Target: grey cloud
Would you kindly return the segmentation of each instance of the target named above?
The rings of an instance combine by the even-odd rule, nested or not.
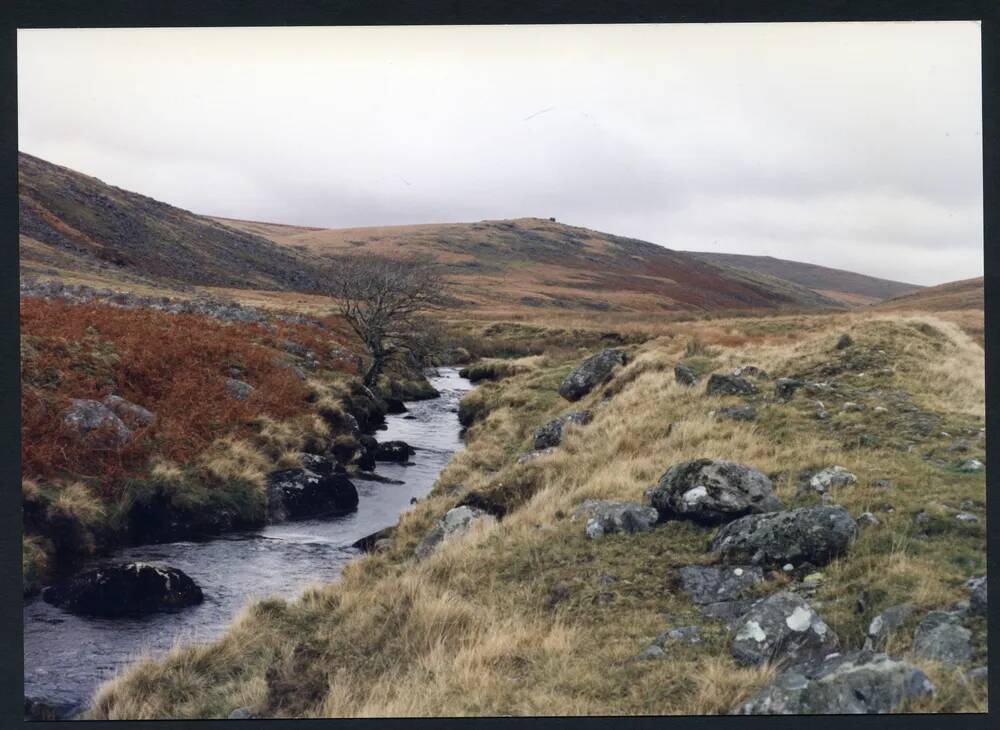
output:
[[[973,22],[815,25],[226,29],[20,31],[18,36],[20,149],[199,213],[332,227],[471,220],[536,215],[648,240],[670,247],[775,255],[927,284],[982,274],[982,186],[979,27]]]

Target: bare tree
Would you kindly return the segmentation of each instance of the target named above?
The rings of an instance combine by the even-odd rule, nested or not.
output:
[[[385,365],[393,357],[404,352],[419,356],[429,328],[427,313],[444,303],[443,280],[438,266],[433,259],[416,257],[393,259],[368,254],[339,257],[330,273],[328,284],[330,295],[336,299],[339,311],[365,345],[371,357],[371,364],[364,376],[365,385],[371,386],[375,384]]]

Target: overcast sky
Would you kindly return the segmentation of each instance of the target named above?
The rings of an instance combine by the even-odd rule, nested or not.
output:
[[[982,157],[979,23],[904,23],[344,28],[19,30],[19,149],[198,213],[326,227],[445,222],[536,216],[652,241],[672,249],[772,255],[926,285],[982,275]]]

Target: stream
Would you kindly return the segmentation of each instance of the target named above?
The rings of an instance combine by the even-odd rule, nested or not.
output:
[[[161,563],[181,569],[201,586],[206,600],[198,606],[136,618],[105,619],[74,616],[35,597],[24,602],[24,694],[54,707],[60,717],[68,718],[83,712],[98,685],[141,656],[160,656],[179,643],[203,643],[220,637],[240,609],[253,600],[273,596],[293,600],[312,584],[335,581],[346,564],[360,555],[351,543],[397,522],[401,513],[410,508],[410,500],[428,494],[438,475],[462,444],[456,411],[459,399],[473,386],[453,368],[440,368],[428,379],[442,395],[437,399],[407,403],[408,413],[385,416],[388,428],[375,433],[379,441],[402,440],[417,448],[409,466],[379,462],[377,475],[403,481],[400,485],[353,479],[360,497],[357,511],[344,516],[269,525],[256,531],[232,533],[205,541],[184,541],[123,548],[83,566],[82,570],[101,564],[134,561]]]

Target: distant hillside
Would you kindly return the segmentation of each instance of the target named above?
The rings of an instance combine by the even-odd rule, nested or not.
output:
[[[205,217],[104,183],[99,180],[23,153],[19,154],[20,247],[23,273],[97,278],[111,284],[121,282],[155,288],[194,286],[286,292],[321,292],[324,269],[336,264],[336,257],[365,251],[393,257],[424,253],[443,263],[459,306],[506,313],[542,308],[588,311],[663,312],[839,308],[841,303],[798,283],[763,272],[717,264],[654,244],[537,218],[448,224],[346,229],[326,229]]]
[[[947,311],[951,310],[972,309],[982,310],[984,306],[984,277],[972,278],[925,288],[917,292],[889,299],[874,306],[875,309],[886,310]]]
[[[555,307],[575,309],[647,311],[838,307],[839,303],[797,284],[765,274],[715,265],[652,243],[536,218],[459,223],[341,229],[311,228],[218,218],[224,225],[265,237],[304,255],[337,256],[363,251],[393,256],[421,253],[445,263],[458,296],[470,305],[485,307]]]
[[[853,305],[867,304],[908,293],[920,289],[917,285],[882,279],[852,272],[812,264],[780,259],[774,257],[705,252],[688,252],[694,256],[712,263],[754,271],[787,280],[808,288],[824,296]]]
[[[88,271],[145,277],[175,283],[278,289],[314,289],[319,276],[302,258],[266,239],[141,195],[105,184],[100,180],[19,152],[19,196],[21,251],[23,261],[70,271]]]

